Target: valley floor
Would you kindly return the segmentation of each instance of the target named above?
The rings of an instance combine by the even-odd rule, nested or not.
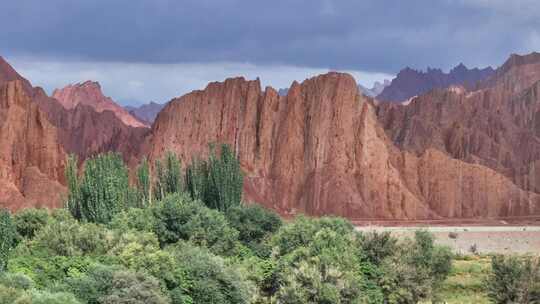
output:
[[[430,231],[436,237],[436,243],[449,246],[455,253],[462,254],[469,254],[473,253],[484,254],[519,254],[536,253],[540,252],[540,226],[433,226],[429,227],[423,226],[408,226],[404,227],[394,226],[390,227],[376,226],[357,226],[358,231],[389,231],[395,236],[399,238],[406,237],[412,237],[415,231],[421,229]]]

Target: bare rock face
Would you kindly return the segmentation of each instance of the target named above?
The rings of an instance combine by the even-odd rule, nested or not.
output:
[[[65,162],[65,154],[58,140],[56,128],[50,124],[46,116],[32,100],[26,91],[24,81],[16,80],[0,84],[0,207],[5,207],[14,210],[31,206],[60,207],[60,198],[65,192],[65,188],[58,181],[63,181]]]
[[[58,130],[59,135],[58,140],[67,153],[77,155],[81,161],[99,153],[114,151],[122,154],[125,160],[129,163],[135,163],[138,151],[140,146],[150,129],[145,127],[134,127],[127,125],[112,111],[104,111],[100,112],[96,111],[94,107],[81,103],[70,109],[66,109],[57,99],[48,97],[43,90],[34,89],[34,100],[43,112],[46,113],[48,119]]]
[[[365,218],[418,219],[477,217],[540,214],[540,200],[538,195],[520,189],[507,178],[495,171],[480,165],[470,164],[450,158],[447,154],[434,150],[417,155],[406,151],[402,152],[390,141],[379,123],[372,101],[359,94],[354,79],[348,74],[329,73],[292,85],[286,96],[281,96],[271,87],[262,92],[259,81],[247,81],[242,78],[229,79],[222,83],[210,83],[204,91],[197,91],[171,101],[158,116],[143,150],[153,159],[160,157],[167,149],[175,152],[187,163],[208,153],[207,142],[229,143],[238,154],[243,168],[247,174],[244,187],[246,198],[273,208],[284,214],[306,213],[313,215],[333,214],[355,219]]]
[[[462,64],[457,65],[449,73],[445,73],[441,70],[428,68],[426,72],[414,70],[408,67],[400,71],[390,84],[384,87],[382,91],[376,97],[378,100],[398,103],[403,102],[412,97],[426,93],[434,89],[439,89],[446,88],[453,85],[471,87],[493,75],[494,71],[491,67],[480,69],[477,68],[469,69]]]
[[[436,90],[413,99],[411,103],[405,106],[382,103],[378,106],[378,117],[393,142],[401,148],[419,154],[431,148],[446,152],[453,158],[488,167],[506,176],[521,189],[540,193],[540,95],[540,56],[533,54],[520,57],[514,54],[493,76],[483,84],[481,89],[475,91],[457,90]]]
[[[58,89],[54,91],[52,97],[59,101],[66,109],[71,110],[76,108],[80,104],[90,106],[100,113],[106,111],[111,111],[125,124],[132,127],[147,127],[148,125],[134,117],[123,108],[117,104],[109,97],[105,97],[102,92],[99,83],[90,81],[85,82],[72,85],[69,85],[62,89]]]

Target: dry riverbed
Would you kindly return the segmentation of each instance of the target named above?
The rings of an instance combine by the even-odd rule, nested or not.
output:
[[[436,243],[449,246],[455,253],[466,254],[474,253],[483,254],[515,254],[540,253],[540,226],[434,226],[430,227],[420,226],[393,227],[373,226],[360,226],[356,228],[360,231],[389,231],[398,238],[408,237],[412,237],[415,231],[421,229],[430,231],[436,237]]]

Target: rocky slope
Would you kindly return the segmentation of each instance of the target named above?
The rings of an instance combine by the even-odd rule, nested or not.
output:
[[[426,72],[414,70],[408,67],[400,71],[396,77],[392,80],[391,84],[385,87],[381,93],[376,96],[377,99],[382,101],[403,102],[414,96],[420,95],[436,88],[445,88],[454,85],[463,85],[467,87],[472,87],[478,82],[486,79],[493,75],[494,71],[491,67],[483,69],[474,68],[470,69],[461,64],[452,69],[449,73],[445,73],[441,70],[428,68]]]
[[[79,104],[93,107],[97,112],[112,111],[125,125],[133,127],[147,127],[147,125],[133,116],[126,110],[117,104],[109,97],[104,96],[101,90],[99,83],[91,81],[87,81],[85,82],[67,86],[61,89],[54,90],[52,97],[59,101],[67,110],[75,109]]]
[[[164,108],[165,104],[161,104],[153,102],[149,102],[151,103],[141,105],[137,107],[131,106],[126,106],[125,108],[128,112],[139,120],[147,124],[147,125],[151,125],[154,121],[160,111]]]
[[[47,117],[32,100],[26,91],[24,82],[19,80],[0,83],[0,207],[7,208],[14,210],[32,206],[59,207],[60,198],[65,192],[65,188],[58,182],[63,180],[65,155],[57,137],[57,129],[49,123]]]
[[[229,79],[222,83],[211,83],[204,91],[196,91],[170,102],[158,116],[152,130],[152,135],[142,149],[153,159],[160,157],[166,150],[174,150],[185,162],[208,153],[208,142],[224,142],[234,147],[246,172],[245,191],[247,198],[264,204],[285,214],[306,213],[313,215],[334,214],[353,218],[377,218],[410,219],[514,216],[521,215],[540,214],[540,199],[537,194],[522,190],[500,173],[481,165],[465,163],[435,149],[427,149],[418,155],[397,149],[380,126],[372,101],[359,94],[354,79],[348,74],[329,73],[292,85],[286,96],[281,96],[272,88],[261,90],[259,81],[247,81],[242,78]]]
[[[59,141],[67,153],[74,154],[83,160],[98,153],[113,151],[121,153],[126,161],[130,163],[136,162],[136,157],[140,146],[150,129],[146,127],[133,127],[124,123],[116,114],[111,111],[104,111],[100,112],[96,111],[94,107],[84,104],[78,104],[73,108],[67,109],[54,98],[49,97],[40,89],[35,89],[33,98],[43,112],[47,114],[48,119],[53,125],[57,127],[59,134]]]
[[[447,153],[454,158],[489,167],[506,176],[522,189],[540,193],[540,56],[533,54],[525,56],[513,55],[502,67],[497,70],[494,76],[482,83],[480,90],[468,91],[463,88],[454,88],[434,91],[416,98],[407,106],[384,103],[379,105],[378,116],[388,135],[398,147],[420,154],[429,149],[435,149]]]

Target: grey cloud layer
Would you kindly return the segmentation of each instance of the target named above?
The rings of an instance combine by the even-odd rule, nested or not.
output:
[[[527,52],[540,48],[540,2],[534,1],[468,0],[413,1],[305,0],[243,1],[237,0],[46,0],[5,0],[0,11],[0,53],[15,56],[21,55],[75,60],[150,63],[248,62],[254,64],[270,65],[274,64],[393,73],[405,66],[424,68],[428,66],[448,68],[459,62],[472,66],[482,66],[501,63],[511,52]]]

